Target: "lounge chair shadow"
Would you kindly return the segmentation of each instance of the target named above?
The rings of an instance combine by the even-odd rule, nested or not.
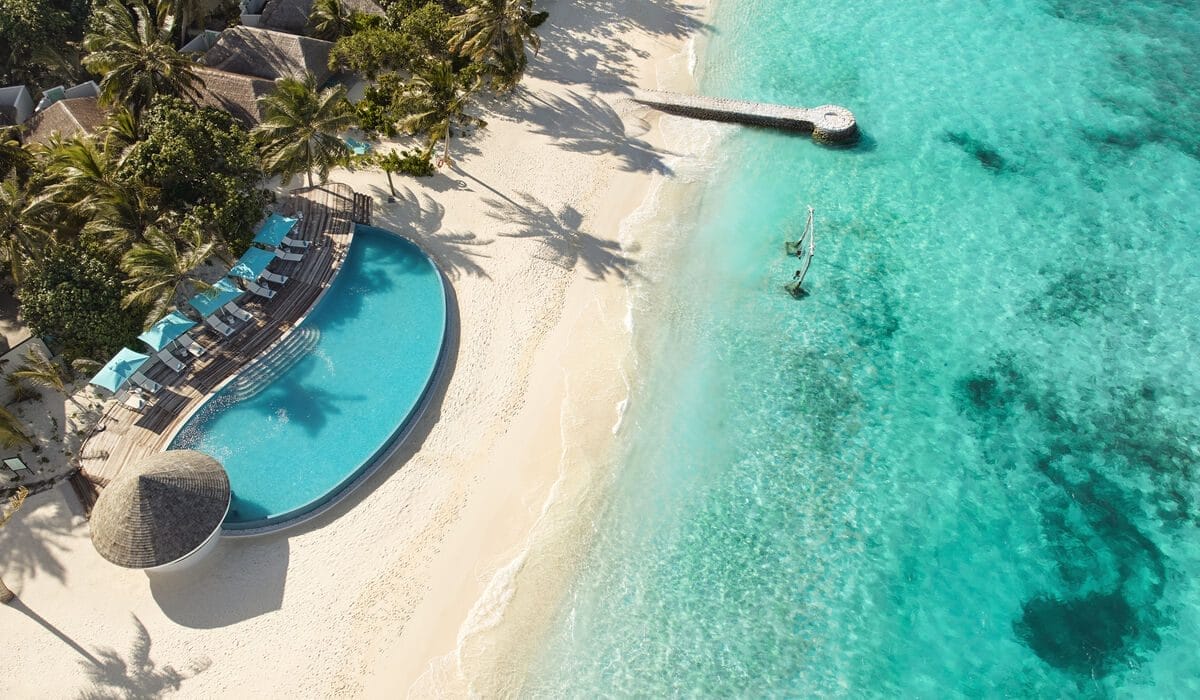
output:
[[[213,550],[201,560],[178,572],[148,573],[152,595],[165,615],[177,624],[196,629],[209,629],[231,625],[280,609],[284,592],[290,553],[289,541],[284,537],[262,537],[250,539],[221,539]]]

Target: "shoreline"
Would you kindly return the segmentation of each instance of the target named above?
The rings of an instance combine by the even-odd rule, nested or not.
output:
[[[503,692],[519,687],[526,658],[507,657],[515,647],[530,655],[556,608],[545,605],[546,595],[561,595],[586,547],[593,521],[585,515],[603,502],[621,409],[634,383],[629,301],[650,233],[623,242],[623,222],[648,200],[650,185],[669,171],[657,114],[635,113],[623,98],[630,88],[660,86],[660,72],[685,49],[704,9],[665,2],[645,5],[549,3],[542,49],[521,89],[508,101],[487,101],[489,128],[452,143],[457,164],[421,181],[397,177],[397,202],[387,205],[388,179],[378,170],[336,171],[332,178],[376,199],[375,225],[412,238],[440,265],[457,308],[457,339],[447,358],[446,382],[397,454],[333,509],[281,535],[221,540],[212,556],[177,575],[152,576],[111,567],[91,547],[87,523],[71,515],[55,491],[33,497],[0,535],[5,579],[18,594],[19,607],[0,608],[0,624],[24,641],[11,655],[15,667],[45,669],[37,678],[16,674],[0,681],[4,695],[70,694],[107,687],[87,661],[104,652],[139,667],[138,687],[198,696],[253,693],[259,696],[449,694],[453,688]]]

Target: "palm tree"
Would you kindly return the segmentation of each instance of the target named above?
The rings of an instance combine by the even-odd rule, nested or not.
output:
[[[175,0],[175,14],[181,18],[179,22],[179,44],[181,48],[187,41],[186,31],[193,24],[197,22],[203,22],[207,15],[208,3],[203,0]]]
[[[30,348],[24,358],[24,363],[21,369],[15,371],[10,375],[20,380],[26,380],[33,384],[51,389],[61,394],[77,406],[82,408],[81,404],[75,400],[70,391],[70,379],[62,366],[50,359],[34,348]]]
[[[313,37],[329,41],[335,41],[352,32],[352,19],[350,10],[342,0],[314,0],[309,17],[310,32]]]
[[[424,133],[428,135],[428,152],[432,152],[440,140],[443,144],[443,152],[438,164],[452,164],[449,151],[451,128],[452,124],[486,126],[486,121],[468,115],[464,112],[480,85],[480,80],[469,71],[456,74],[449,60],[430,62],[406,83],[398,96],[397,105],[406,116],[401,123],[402,127],[413,133]]]
[[[463,55],[484,66],[492,77],[493,84],[502,91],[515,86],[522,76],[527,63],[526,46],[530,47],[536,54],[540,47],[540,39],[534,29],[546,18],[546,13],[533,13],[532,0],[470,0],[467,11],[451,19],[449,27],[455,33],[450,43],[456,54]]]
[[[139,179],[125,179],[118,176],[121,153],[116,142],[125,138],[109,134],[108,143],[114,146],[108,151],[89,138],[77,138],[57,144],[48,150],[46,170],[54,182],[47,190],[57,201],[71,209],[83,222],[82,233],[89,235],[103,248],[111,252],[123,253],[132,243],[142,240],[146,230],[153,225],[168,226],[157,189],[144,185]],[[114,131],[123,128],[118,121]]]
[[[19,487],[16,491],[9,499],[4,509],[0,514],[0,527],[3,527],[15,514],[21,507],[28,494],[28,490],[24,487]],[[15,593],[8,588],[0,578],[0,604],[8,604],[16,597]],[[0,409],[4,413],[8,412]]]
[[[32,444],[31,438],[25,434],[21,421],[5,408],[0,407],[0,445],[6,449],[11,449]]]
[[[83,47],[89,52],[82,62],[87,69],[102,76],[100,85],[101,95],[107,104],[127,106],[137,118],[158,94],[194,98],[200,81],[190,60],[175,50],[171,43],[174,18],[166,1],[160,2],[153,18],[142,0],[131,0],[128,7],[120,0],[108,0],[107,4],[96,9],[92,16],[93,28],[83,39]]]
[[[161,317],[176,300],[177,296],[191,287],[198,290],[206,287],[194,272],[213,254],[216,243],[212,241],[204,241],[198,232],[188,241],[180,241],[158,227],[152,227],[146,231],[145,241],[134,245],[122,258],[121,267],[129,276],[127,283],[132,288],[121,301],[125,308],[145,304],[150,305],[147,321]]]
[[[337,134],[351,126],[355,118],[344,87],[340,85],[318,91],[314,76],[308,73],[304,79],[286,78],[279,80],[273,92],[259,99],[266,119],[253,131],[260,142],[266,171],[281,175],[285,183],[301,172],[306,173],[309,187],[313,184],[313,169],[317,170],[324,184],[332,168],[346,161],[350,150]]]
[[[30,182],[19,183],[12,179],[0,181],[0,259],[10,264],[14,281],[21,282],[23,261],[27,258],[36,256],[52,237],[52,213],[54,206],[47,196],[40,192],[40,186]]]
[[[22,147],[20,142],[17,138],[17,130],[13,128],[0,128],[0,179],[4,178],[11,172],[29,163],[29,154]]]
[[[385,154],[380,154],[376,156],[375,162],[386,174],[389,185],[389,189],[392,196],[396,196],[393,180],[393,173],[400,170],[402,162],[401,157],[394,149]]]

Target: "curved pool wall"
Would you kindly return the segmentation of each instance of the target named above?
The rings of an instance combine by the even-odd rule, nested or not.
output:
[[[359,225],[343,268],[308,315],[277,346],[243,370],[204,402],[169,441],[169,449],[196,449],[212,455],[223,464],[230,478],[234,499],[223,527],[227,535],[256,534],[288,527],[315,516],[345,495],[393,451],[421,412],[440,365],[447,327],[447,298],[443,277],[428,256],[410,241],[387,230]],[[303,355],[290,357],[284,348],[302,332],[316,341],[300,347]],[[264,378],[261,383],[242,381],[255,374]]]

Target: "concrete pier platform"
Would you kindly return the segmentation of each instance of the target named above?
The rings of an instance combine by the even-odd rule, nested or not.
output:
[[[812,134],[814,140],[826,143],[843,144],[857,141],[859,133],[854,115],[845,107],[830,105],[807,108],[702,96],[684,95],[661,91],[636,91],[632,99],[636,102],[668,113],[692,118],[739,123],[798,131]]]

